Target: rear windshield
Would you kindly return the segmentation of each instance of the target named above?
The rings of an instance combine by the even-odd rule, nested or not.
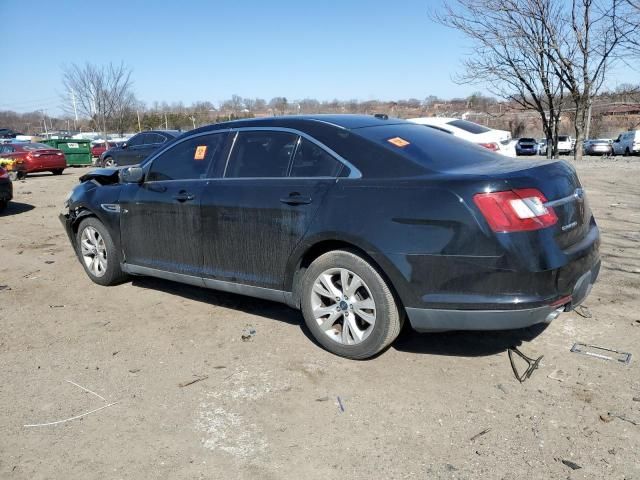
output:
[[[25,150],[30,151],[46,149],[50,149],[54,148],[48,145],[39,143],[28,143],[30,144],[25,144],[21,147]]]
[[[435,129],[426,128],[422,125],[414,124],[395,124],[389,125],[375,126],[357,129],[353,132],[395,153],[403,156],[423,166],[433,170],[440,171],[495,160],[499,155],[493,153],[488,150],[473,143]],[[388,165],[391,170],[393,165]]]
[[[560,142],[564,142],[568,141],[568,136],[558,136],[558,141]]]
[[[531,138],[521,138],[520,141],[523,142],[535,143],[536,142],[535,139]]]
[[[490,129],[481,125],[466,120],[459,119],[455,120],[446,123],[448,124],[474,134],[479,134],[484,133],[490,131]]]

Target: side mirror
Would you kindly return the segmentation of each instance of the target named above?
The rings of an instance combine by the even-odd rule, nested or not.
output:
[[[133,166],[120,170],[119,173],[121,183],[141,183],[144,177],[144,171],[141,167]]]
[[[122,149],[126,149],[128,146],[127,142],[124,142],[121,146]]]

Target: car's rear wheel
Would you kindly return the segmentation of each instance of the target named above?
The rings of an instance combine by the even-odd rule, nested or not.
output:
[[[65,169],[55,169],[51,171],[53,175],[62,175],[62,174],[64,170]]]
[[[115,245],[110,234],[103,224],[96,218],[90,217],[81,221],[76,236],[76,244],[81,262],[87,274],[95,283],[106,286],[118,284],[125,280],[127,276],[122,271],[120,267],[120,259]]]
[[[624,156],[630,156],[631,154],[630,150],[628,147],[625,149]]]
[[[104,167],[112,167],[116,166],[116,164],[115,160],[111,157],[106,157],[103,161],[102,163]]]
[[[13,182],[17,181],[20,177],[18,172],[14,171],[9,171],[11,172],[8,172],[9,179]]]
[[[372,265],[356,253],[345,250],[336,250],[321,255],[310,265],[305,274],[302,291],[302,311],[307,325],[315,339],[327,350],[337,355],[354,359],[365,359],[373,356],[390,345],[400,332],[403,321],[402,313],[387,282]]]

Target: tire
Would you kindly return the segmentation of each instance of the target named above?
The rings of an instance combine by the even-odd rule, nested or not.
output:
[[[112,157],[106,157],[102,162],[102,167],[113,167],[118,165]]]
[[[627,147],[624,153],[624,156],[627,157],[631,155],[629,148]]]
[[[89,217],[82,220],[79,225],[76,235],[76,245],[78,256],[85,271],[91,280],[100,285],[107,286],[119,284],[126,280],[127,276],[120,268],[120,256],[109,232],[103,224],[96,217]],[[90,260],[90,258],[96,258],[99,260]]]
[[[54,175],[62,175],[62,174],[64,170],[65,169],[56,169],[51,171],[51,173]]]
[[[20,173],[15,171],[11,171],[9,172],[8,173],[9,179],[13,182],[17,181],[20,177],[19,174]]]
[[[6,208],[8,204],[8,201],[6,201],[2,200],[1,202],[0,200],[0,212],[4,211]]]
[[[367,359],[387,348],[398,336],[403,324],[404,317],[389,286],[378,270],[357,254],[347,250],[336,250],[321,255],[306,270],[303,281],[301,306],[305,322],[314,337],[326,350],[337,355],[352,359]],[[346,290],[342,288],[343,278],[349,284]],[[345,319],[349,327],[344,331]]]

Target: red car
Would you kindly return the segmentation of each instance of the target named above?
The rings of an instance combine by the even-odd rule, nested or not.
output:
[[[98,157],[98,158],[107,150],[116,146],[118,145],[115,143],[109,143],[101,142],[103,143],[98,143],[94,145],[91,148],[91,153],[93,158]]]
[[[63,152],[48,145],[39,143],[12,143],[8,144],[0,145],[0,155],[4,158],[23,160],[26,170],[26,174],[46,171],[50,171],[55,175],[61,175],[67,166],[66,159]]]

